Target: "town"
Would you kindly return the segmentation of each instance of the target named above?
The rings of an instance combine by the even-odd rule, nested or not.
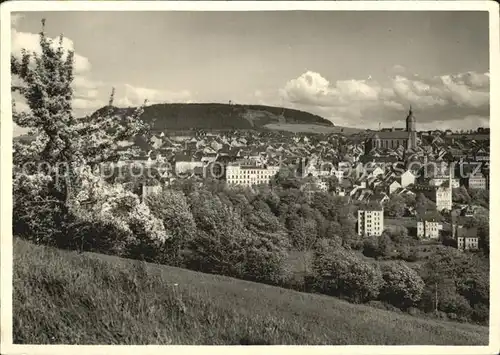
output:
[[[452,239],[459,250],[478,251],[480,245],[478,228],[470,225],[475,213],[483,213],[488,208],[489,172],[489,128],[479,128],[474,132],[430,131],[416,132],[416,120],[410,107],[405,128],[394,128],[360,132],[349,136],[338,133],[330,134],[307,134],[273,131],[237,131],[215,132],[198,130],[191,132],[155,132],[146,140],[124,142],[119,150],[120,160],[107,166],[139,168],[143,178],[143,196],[153,194],[181,180],[188,180],[201,184],[208,179],[217,179],[231,186],[255,187],[270,184],[282,168],[291,169],[296,177],[302,181],[301,188],[309,194],[323,192],[346,197],[352,204],[375,207],[358,210],[357,229],[359,236],[380,236],[387,225],[405,225],[419,240],[440,242]],[[394,205],[400,201],[415,200],[417,196],[429,202],[436,213],[418,211],[413,204],[406,204],[400,211],[394,212]],[[377,213],[380,208],[384,213]]]
[[[12,249],[2,254],[2,280],[12,280],[8,305],[2,296],[2,330],[6,319],[13,344],[170,345],[487,345],[491,338],[490,290],[490,252],[491,192],[490,156],[495,157],[490,132],[490,83],[487,11],[431,12],[366,11],[127,11],[105,12],[71,11],[38,12],[11,13],[10,89],[12,125],[5,124],[12,147],[4,145],[9,185],[1,191],[10,198],[2,199],[2,223],[12,224],[0,238]]]

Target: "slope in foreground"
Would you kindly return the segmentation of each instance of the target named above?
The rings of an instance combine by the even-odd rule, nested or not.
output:
[[[13,310],[14,342],[28,344],[193,344],[197,345],[272,344],[389,345],[487,345],[489,328],[471,325],[432,321],[351,304],[330,297],[309,294],[213,275],[95,254],[81,254],[34,245],[15,238],[14,249]]]

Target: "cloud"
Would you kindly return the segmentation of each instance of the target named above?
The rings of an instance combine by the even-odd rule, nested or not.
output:
[[[356,102],[360,102],[375,101],[379,99],[382,89],[374,80],[340,80],[332,84],[320,74],[312,71],[308,71],[295,79],[290,80],[281,91],[281,94],[287,101],[298,104],[318,106],[341,106]]]
[[[76,117],[81,117],[91,113],[107,104],[112,87],[116,88],[114,104],[122,107],[142,105],[147,98],[150,104],[167,102],[190,102],[192,94],[186,90],[170,91],[139,87],[127,84],[107,83],[93,79],[91,62],[88,58],[80,53],[74,52],[74,79],[72,84],[73,92],[73,112]],[[20,58],[23,49],[31,53],[41,53],[39,34],[20,31],[17,28],[24,15],[14,13],[11,18],[11,53]],[[17,111],[28,111],[29,107],[23,97],[18,94],[13,94]],[[68,51],[75,51],[75,43],[69,38],[63,36],[62,43],[66,56]],[[27,132],[14,124],[14,125],[14,136]],[[17,76],[12,76],[12,85],[22,84]],[[49,38],[55,48],[59,45],[59,38]]]
[[[404,66],[397,64],[391,68],[391,72],[393,72],[395,74],[401,74],[406,72],[406,68]]]
[[[21,50],[24,49],[32,53],[41,53],[41,48],[39,42],[39,34],[24,32],[20,32],[13,28],[11,32],[11,53],[17,56],[21,56]],[[90,62],[88,58],[76,52],[74,54],[74,68],[75,74],[82,74],[90,71],[91,67]],[[67,37],[63,37],[62,44],[63,48],[67,51],[75,51],[75,47],[73,41]],[[59,38],[49,38],[51,41],[53,46],[56,47],[59,45]]]
[[[409,73],[404,67],[397,66],[392,70],[399,73],[387,77],[385,81],[348,79],[331,82],[319,73],[308,71],[296,78],[288,81],[280,91],[281,96],[291,105],[320,115],[335,122],[348,122],[352,126],[368,127],[372,128],[377,127],[379,122],[389,126],[405,117],[406,111],[411,104],[417,117],[417,130],[432,124],[453,126],[474,125],[474,120],[479,118],[482,126],[488,126],[489,106],[489,73],[468,72],[429,77]]]

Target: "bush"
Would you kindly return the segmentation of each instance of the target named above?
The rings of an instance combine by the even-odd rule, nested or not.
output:
[[[470,306],[468,301],[463,296],[456,294],[447,294],[439,300],[438,309],[449,314],[453,314],[468,317],[472,310]]]
[[[377,298],[381,286],[383,282],[382,275],[378,267],[358,259],[353,253],[340,249],[334,250],[328,249],[317,251],[314,256],[313,263],[313,274],[316,278],[318,287],[320,292],[331,295],[343,296],[352,301],[357,303],[366,302]]]
[[[488,324],[489,322],[489,306],[485,304],[481,303],[477,304],[476,304],[472,310],[471,315],[471,319],[475,322],[479,323],[480,324]]]
[[[380,236],[372,236],[365,239],[363,243],[363,255],[374,258],[390,258],[393,253],[394,246],[389,236],[385,233]]]
[[[393,305],[403,309],[410,307],[420,300],[425,284],[419,275],[412,269],[402,262],[396,262],[384,266],[383,273],[384,284],[381,291],[380,296],[381,299]]]

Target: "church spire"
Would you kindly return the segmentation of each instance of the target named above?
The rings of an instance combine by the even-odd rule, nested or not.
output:
[[[416,122],[415,118],[413,114],[412,106],[410,104],[408,115],[406,119],[406,130],[408,133],[408,143],[407,147],[410,149],[415,149],[417,145],[416,128]]]

